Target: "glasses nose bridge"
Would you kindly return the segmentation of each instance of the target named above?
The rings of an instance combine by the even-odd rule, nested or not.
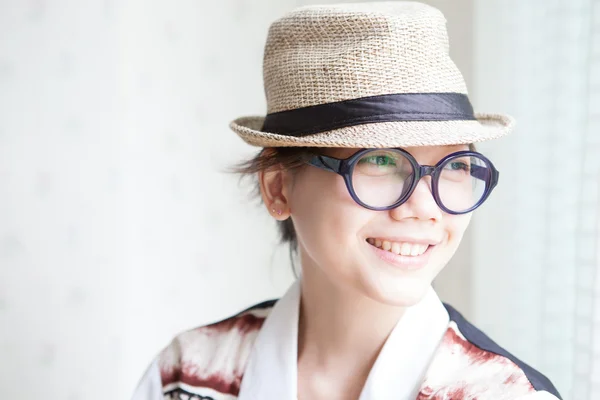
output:
[[[436,168],[435,166],[425,165],[420,165],[419,168],[419,179],[429,175],[433,177],[434,172],[435,174]]]

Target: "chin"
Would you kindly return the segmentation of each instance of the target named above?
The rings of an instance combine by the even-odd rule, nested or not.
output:
[[[366,294],[369,298],[386,305],[398,307],[410,307],[420,302],[425,296],[431,285],[431,282],[423,279],[413,278],[405,278],[400,282],[396,279],[387,280],[377,285],[368,285],[370,286]]]

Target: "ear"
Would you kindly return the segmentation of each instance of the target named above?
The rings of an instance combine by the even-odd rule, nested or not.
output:
[[[287,196],[288,192],[287,184],[288,184],[290,177],[290,173],[279,167],[272,167],[266,170],[259,171],[258,176],[261,194],[263,201],[269,212],[275,219],[282,221],[287,219],[291,214],[291,209],[289,205],[289,200]]]

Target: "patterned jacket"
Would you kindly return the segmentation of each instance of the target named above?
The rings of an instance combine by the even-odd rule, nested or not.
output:
[[[517,400],[562,399],[553,384],[543,375],[502,348],[469,322],[451,306],[442,303],[432,289],[425,300],[409,309],[389,337],[369,375],[359,400],[411,399],[424,400]],[[190,400],[260,400],[264,399],[283,400],[296,400],[297,322],[300,292],[298,283],[293,285],[281,300],[261,303],[225,320],[180,334],[161,352],[144,376],[134,396],[134,400],[183,399]]]

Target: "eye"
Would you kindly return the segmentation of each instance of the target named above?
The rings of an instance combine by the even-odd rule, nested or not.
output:
[[[368,156],[363,158],[359,161],[359,165],[364,163],[381,166],[396,166],[396,164],[395,159],[386,155],[374,155],[372,156]]]
[[[453,171],[462,171],[469,172],[470,170],[470,165],[464,162],[460,161],[454,161],[449,163],[444,167]]]

